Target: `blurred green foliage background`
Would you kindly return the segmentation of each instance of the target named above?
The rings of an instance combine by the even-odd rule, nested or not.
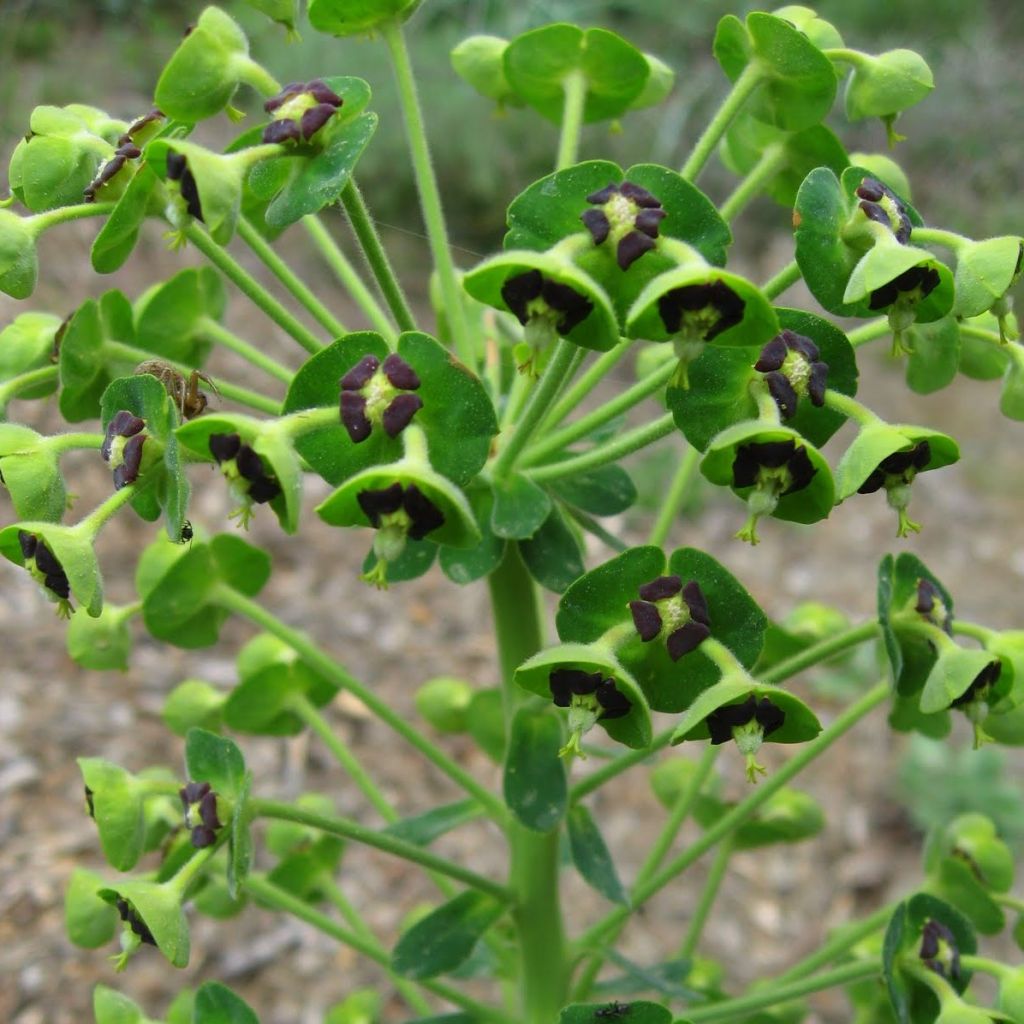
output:
[[[725,93],[725,80],[709,53],[715,24],[723,14],[773,6],[740,0],[426,0],[411,25],[410,39],[455,239],[472,251],[487,251],[501,236],[505,204],[523,185],[551,169],[556,130],[527,111],[497,112],[452,73],[447,53],[465,34],[487,32],[508,37],[553,20],[608,26],[671,64],[679,76],[671,98],[658,108],[632,113],[616,135],[601,125],[587,130],[581,153],[628,162],[640,158],[678,166],[709,113]],[[816,9],[835,22],[849,45],[874,52],[905,45],[922,51],[936,72],[937,92],[899,122],[908,139],[894,154],[911,172],[916,202],[928,221],[976,236],[1005,231],[1024,220],[1024,104],[1019,57],[1024,40],[1024,4],[984,0],[821,0]],[[199,0],[0,0],[0,156],[24,130],[29,110],[36,103],[90,102],[127,118],[138,112],[185,26],[205,5]],[[374,105],[384,121],[399,117],[389,70],[380,45],[367,39],[331,39],[305,29],[301,44],[287,44],[282,30],[237,0],[224,4],[249,30],[255,54],[283,81],[333,72],[367,77],[375,91]],[[379,131],[359,171],[378,218],[416,233],[421,230],[400,132]],[[838,109],[832,121],[849,149],[880,150],[886,145],[880,123],[845,124]],[[747,228],[787,228],[787,214],[764,200],[745,215]],[[724,171],[713,167],[701,183],[714,196],[721,198],[731,187]]]

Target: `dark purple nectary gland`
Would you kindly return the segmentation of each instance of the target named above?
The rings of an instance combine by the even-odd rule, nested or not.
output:
[[[385,358],[383,365],[383,371],[390,384],[397,389],[410,391],[418,390],[421,385],[420,379],[413,368],[398,354],[392,353]]]
[[[380,360],[373,354],[367,354],[339,380],[341,390],[350,391],[358,391],[366,385],[380,366]]]
[[[660,576],[645,584],[641,585],[638,592],[643,601],[657,601],[673,597],[682,590],[682,580],[678,575]]]
[[[390,438],[396,438],[411,421],[415,414],[423,405],[422,399],[417,395],[409,393],[404,393],[395,397],[385,410],[382,417],[382,426]]]
[[[353,443],[360,443],[368,438],[372,431],[372,424],[365,414],[366,400],[364,396],[355,391],[342,391],[340,399],[340,418]]]
[[[629,607],[635,627],[642,641],[646,643],[655,639],[661,631],[663,623],[661,616],[656,605],[645,601],[629,601]]]

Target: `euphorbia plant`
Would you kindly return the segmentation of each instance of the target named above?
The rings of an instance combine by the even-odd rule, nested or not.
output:
[[[189,962],[189,916],[243,912],[247,899],[298,917],[381,965],[414,1020],[551,1023],[805,1020],[804,995],[845,985],[860,1021],[1020,1020],[1018,969],[978,955],[976,936],[1005,928],[1004,908],[1020,911],[1009,852],[984,816],[962,815],[929,840],[920,891],[840,930],[803,961],[739,994],[694,955],[732,851],[804,839],[821,829],[823,811],[790,783],[861,719],[887,705],[892,728],[941,738],[962,715],[981,742],[1024,743],[1024,648],[1020,636],[957,619],[951,592],[915,555],[878,552],[878,619],[855,624],[817,604],[775,624],[713,553],[665,545],[697,472],[749,506],[739,540],[773,542],[772,518],[812,525],[884,489],[902,537],[921,528],[907,512],[916,475],[957,461],[957,442],[932,427],[889,423],[857,397],[857,347],[889,335],[914,390],[937,390],[957,376],[1004,377],[1002,411],[1020,420],[1023,358],[1009,292],[1020,275],[1024,238],[975,239],[926,226],[890,156],[849,157],[825,120],[843,87],[848,119],[879,118],[890,142],[898,116],[932,90],[930,69],[909,49],[873,54],[847,48],[837,29],[804,6],[721,19],[712,48],[732,87],[681,168],[577,160],[581,128],[661,102],[673,86],[670,66],[605,29],[546,24],[510,40],[475,36],[455,48],[453,67],[473,88],[502,105],[530,108],[560,130],[553,172],[510,198],[504,250],[465,270],[454,266],[404,37],[415,0],[309,0],[311,30],[377,36],[393,64],[436,275],[436,325],[408,304],[353,175],[377,127],[369,83],[334,72],[283,86],[252,57],[242,29],[219,8],[206,8],[159,75],[153,108],[120,119],[83,104],[35,109],[9,166],[10,201],[0,213],[0,290],[28,300],[37,280],[36,238],[70,219],[97,218],[92,265],[107,274],[128,260],[141,232],[162,224],[172,247],[193,246],[210,266],[179,271],[133,300],[114,290],[84,301],[66,321],[42,311],[21,312],[0,334],[0,408],[56,395],[64,419],[94,427],[47,437],[14,422],[0,425],[0,470],[17,518],[0,532],[0,553],[29,572],[69,623],[68,652],[87,667],[125,666],[137,618],[154,638],[189,649],[215,644],[229,615],[258,630],[238,655],[233,689],[187,678],[166,698],[165,722],[184,738],[184,772],[81,759],[86,801],[111,873],[76,872],[67,893],[67,930],[79,945],[100,948],[120,933],[119,970],[150,946],[176,968]],[[237,531],[257,515],[295,534],[309,474],[335,488],[315,511],[367,552],[362,580],[385,589],[439,568],[456,585],[488,580],[502,686],[479,690],[451,677],[427,682],[415,704],[436,731],[468,733],[501,769],[500,788],[467,769],[419,722],[406,720],[342,662],[259,600],[270,558]],[[345,690],[464,792],[464,800],[403,819],[321,710]],[[310,728],[387,826],[379,830],[337,814],[330,793],[273,801],[229,734],[292,735]],[[407,861],[437,882],[439,905],[413,918],[389,950],[336,886],[346,838]],[[669,817],[627,889],[587,800],[605,781],[646,764]],[[624,974],[604,971],[625,922],[712,848],[716,856],[679,948]],[[793,210],[795,259],[764,284],[727,267],[736,216],[760,192]],[[685,446],[646,544],[630,546],[598,521],[632,506],[637,492],[621,460],[673,435]],[[884,651],[884,673],[826,726],[789,683],[801,672],[864,643]],[[106,603],[93,541],[128,510],[163,527],[139,557],[134,604]],[[276,252],[271,243],[285,229],[307,233],[373,328],[350,331]],[[430,850],[436,837],[485,816],[507,839],[508,873],[489,878]],[[240,291],[297,343],[306,361],[281,361],[222,325],[226,286]],[[75,449],[108,466],[111,495],[90,513],[69,515],[61,458]],[[256,1011],[212,981],[167,1008],[167,1022],[255,1021]],[[233,524],[199,523],[188,506],[195,462],[218,468],[235,506]],[[575,869],[613,908],[569,936],[558,886]],[[213,346],[223,346],[268,377],[268,391],[250,390],[201,369]],[[235,236],[268,268],[316,327],[264,289],[225,248]],[[367,288],[322,221],[340,203],[377,289]],[[742,180],[720,205],[696,184],[715,149]],[[155,1018],[103,984],[93,1002],[98,1023]],[[713,763],[736,747],[752,789],[726,797]],[[371,993],[349,993],[327,1020],[374,1020],[381,1010]],[[639,379],[616,395],[598,385],[632,352]],[[999,1007],[982,1008],[969,980],[979,970],[999,979]],[[298,4],[253,0],[251,4],[294,33]],[[857,430],[833,468],[820,449],[848,419]],[[801,311],[778,301],[802,277],[821,308]],[[545,644],[541,588],[559,594],[554,641]],[[768,775],[758,752],[776,742],[794,754]],[[460,983],[472,956],[474,972],[504,983],[468,993]],[[585,533],[616,551],[588,569]],[[231,128],[256,96],[263,109],[249,128]],[[688,817],[701,837],[672,852]],[[219,152],[190,136],[206,120],[205,138],[223,136]]]

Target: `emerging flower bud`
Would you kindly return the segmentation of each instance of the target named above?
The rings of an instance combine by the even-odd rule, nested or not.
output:
[[[420,380],[413,368],[394,352],[381,364],[375,355],[368,354],[341,378],[340,417],[353,443],[360,443],[370,436],[374,425],[381,425],[389,437],[394,438],[403,431],[423,405],[422,398],[409,392],[420,389]]]
[[[660,223],[667,214],[658,198],[640,186],[627,181],[620,185],[612,183],[586,197],[588,203],[594,204],[596,208],[583,211],[581,219],[593,238],[595,245],[601,245],[609,239],[615,248],[617,265],[624,271],[645,253],[655,248],[655,241],[658,237]]]
[[[309,143],[342,105],[344,101],[319,78],[307,83],[295,82],[288,85],[264,104],[265,111],[274,115],[274,119],[264,129],[262,139],[263,143]]]

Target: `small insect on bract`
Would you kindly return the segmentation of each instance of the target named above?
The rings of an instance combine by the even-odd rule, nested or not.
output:
[[[200,380],[208,385],[214,393],[219,393],[215,383],[208,375],[198,370],[194,370],[186,377],[171,364],[159,359],[145,360],[134,369],[135,375],[148,374],[157,379],[174,401],[179,410],[183,420],[190,420],[198,416],[207,408],[208,398],[199,388]]]
[[[595,1011],[595,1018],[605,1020],[618,1019],[626,1016],[629,1012],[631,1008],[630,1004],[624,1004],[614,1001],[611,1003]]]

